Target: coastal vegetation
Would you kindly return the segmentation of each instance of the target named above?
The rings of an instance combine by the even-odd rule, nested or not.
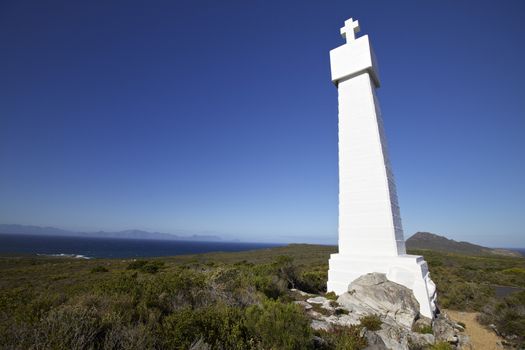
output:
[[[325,294],[329,254],[335,252],[335,246],[290,245],[285,247],[233,253],[213,253],[162,258],[132,259],[104,259],[84,260],[69,258],[22,256],[0,256],[0,344],[7,349],[146,349],[151,348],[174,349],[204,349],[206,345],[215,349],[362,349],[367,345],[361,331],[362,327],[376,328],[382,325],[375,315],[365,318],[359,326],[337,328],[329,332],[311,329],[309,319],[302,308],[293,302],[296,298],[291,288],[318,294]],[[525,259],[516,257],[467,255],[420,250],[411,253],[424,255],[438,289],[440,305],[445,308],[481,312],[480,321],[494,326],[500,334],[512,336],[516,344],[525,340],[525,293],[520,291],[496,299],[497,286],[525,288]],[[327,298],[334,299],[329,292]]]

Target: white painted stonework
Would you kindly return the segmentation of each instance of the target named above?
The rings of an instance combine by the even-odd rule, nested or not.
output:
[[[359,30],[359,22],[349,19],[341,30],[342,36],[346,39],[346,43],[330,52],[332,80],[338,89],[339,121],[339,253],[330,255],[327,291],[332,291],[339,295],[347,291],[349,284],[361,275],[372,272],[386,273],[388,279],[412,289],[420,305],[421,314],[432,319],[435,312],[436,288],[429,275],[427,264],[421,256],[406,255],[405,244],[394,178],[389,161],[381,113],[375,91],[379,87],[380,81],[374,54],[367,35],[358,38],[354,36]]]

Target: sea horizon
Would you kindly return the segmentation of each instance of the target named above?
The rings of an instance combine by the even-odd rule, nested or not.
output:
[[[124,238],[45,235],[19,234],[8,234],[0,233],[0,254],[26,254],[44,256],[58,256],[88,259],[101,258],[128,258],[157,257],[214,252],[234,252],[277,247],[286,245],[289,243],[272,243],[228,241],[215,241],[160,239]]]

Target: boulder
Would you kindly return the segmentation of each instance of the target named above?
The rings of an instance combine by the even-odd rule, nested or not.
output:
[[[374,314],[378,315],[387,323],[394,323],[400,325],[409,330],[411,329],[413,324],[419,313],[419,305],[412,291],[406,287],[388,280],[385,274],[379,273],[369,273],[358,278],[351,283],[348,288],[348,292],[341,295],[337,301],[339,304],[350,312],[361,315]]]
[[[365,337],[367,341],[367,347],[363,350],[388,350],[384,342],[380,336],[373,332],[369,331],[365,328],[363,330],[364,332],[360,335]]]
[[[383,341],[388,349],[395,350],[408,350],[410,342],[409,341],[411,332],[404,327],[397,325],[387,324],[383,324],[380,330],[375,333],[383,340]]]
[[[437,341],[445,341],[454,344],[458,343],[457,332],[454,327],[454,323],[445,316],[441,314],[434,319],[433,324],[433,333]]]

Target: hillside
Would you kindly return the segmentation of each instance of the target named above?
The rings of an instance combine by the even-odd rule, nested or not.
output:
[[[145,260],[123,259],[103,259],[81,260],[32,256],[14,257],[0,257],[0,344],[13,349],[36,348],[53,348],[60,349],[85,347],[134,349],[175,348],[190,348],[197,340],[213,347],[234,349],[263,348],[290,349],[305,348],[340,349],[351,343],[354,349],[362,349],[365,345],[358,328],[341,328],[334,333],[311,330],[309,317],[294,305],[297,301],[290,287],[324,295],[325,290],[329,255],[336,250],[333,246],[292,245],[284,247],[232,253],[212,253],[169,257]],[[438,289],[440,306],[467,311],[481,311],[486,323],[495,324],[500,330],[523,334],[519,323],[523,315],[494,311],[524,303],[514,299],[499,301],[493,297],[492,284],[525,287],[523,270],[525,259],[497,256],[474,256],[424,251]],[[311,342],[313,334],[323,341],[324,346],[316,347]]]
[[[282,247],[230,253],[219,252],[137,260],[133,259],[102,259],[82,260],[58,257],[28,256],[0,256],[0,348],[18,349],[41,348],[66,349],[76,348],[153,349],[189,348],[199,342],[209,344],[211,348],[244,349],[361,349],[365,346],[359,328],[345,327],[331,332],[311,329],[309,316],[295,305],[299,300],[292,287],[311,293],[325,295],[329,255],[337,251],[335,246],[296,244]],[[510,286],[520,289],[525,287],[525,259],[493,255],[473,256],[416,249],[415,254],[424,254],[438,289],[439,305],[447,309],[481,312],[484,323],[496,325],[501,332],[516,336],[515,341],[522,341],[525,333],[522,323],[525,291],[501,300],[494,297],[494,286]],[[312,310],[317,313],[323,311],[319,307]],[[314,335],[319,343],[313,344]]]
[[[418,232],[405,241],[407,249],[421,249],[472,255],[493,255],[508,256],[521,257],[521,253],[503,249],[495,249],[489,248],[466,242],[452,240],[442,236],[427,232]]]

